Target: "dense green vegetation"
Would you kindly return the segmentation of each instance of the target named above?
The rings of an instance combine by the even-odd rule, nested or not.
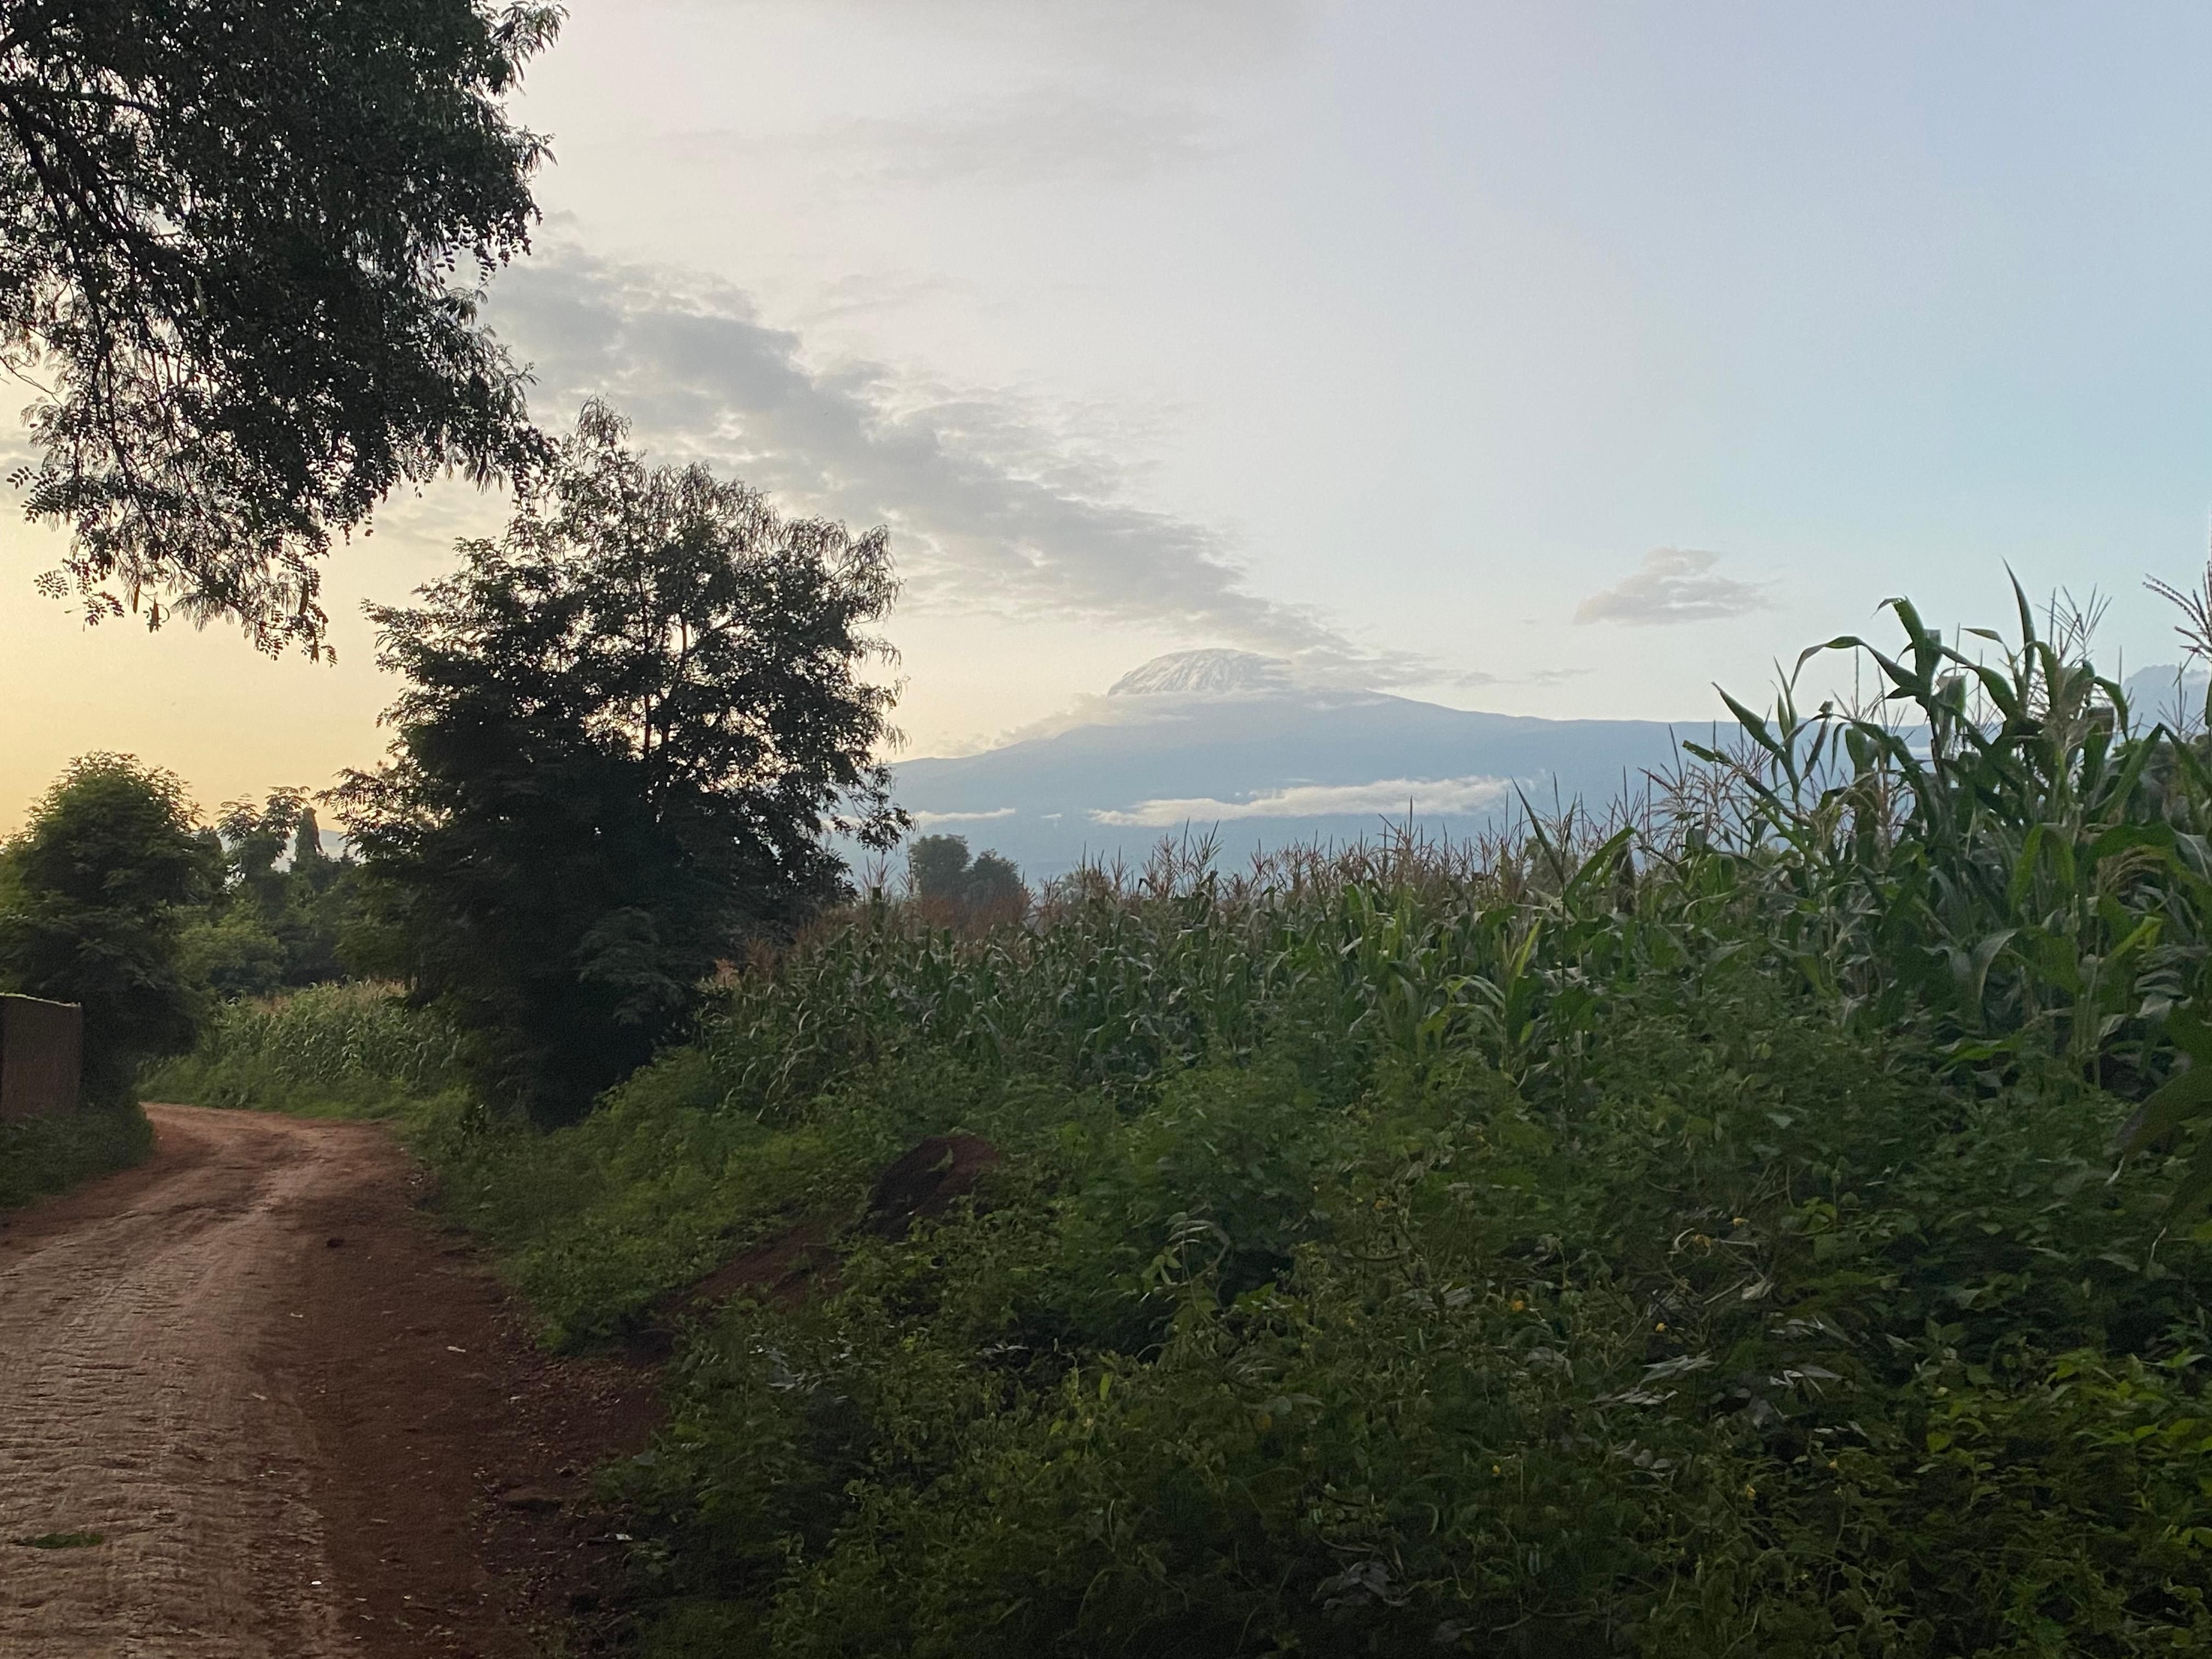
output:
[[[848,891],[844,866],[823,841],[828,828],[886,846],[903,826],[878,762],[892,692],[863,676],[883,645],[870,632],[895,592],[883,531],[853,537],[839,524],[782,518],[758,492],[699,467],[647,467],[613,411],[592,403],[499,540],[462,543],[462,571],[422,590],[417,608],[375,607],[380,664],[410,683],[386,718],[398,733],[386,764],[349,775],[337,794],[364,864],[362,961],[396,978],[469,1038],[464,1055],[479,1094],[548,1124],[568,1121],[686,1027],[714,966]]]
[[[211,1009],[194,1052],[156,1067],[142,1080],[141,1092],[149,1099],[219,1107],[281,1110],[307,1115],[397,1116],[460,1091],[464,1079],[458,1038],[437,1022],[408,1012],[394,987],[363,982],[325,984],[272,997],[234,1000]]]
[[[1868,1044],[1779,993],[1755,955],[1638,963],[1577,1012],[1553,1008],[1575,959],[1528,957],[1530,1020],[1475,993],[1460,1021],[1432,1022],[1483,939],[1449,890],[1374,906],[1365,884],[1321,882],[1302,902],[1241,904],[1215,886],[1088,901],[1027,940],[981,952],[866,924],[797,962],[702,1054],[673,1056],[571,1136],[449,1150],[456,1198],[514,1243],[521,1276],[572,1338],[617,1324],[729,1249],[811,1216],[844,1237],[837,1285],[793,1310],[739,1304],[703,1326],[677,1368],[673,1426],[622,1488],[650,1519],[648,1565],[673,1594],[665,1650],[702,1652],[1397,1652],[1430,1644],[1513,1652],[2033,1651],[2033,1636],[2104,1626],[2112,1652],[2198,1639],[2207,1424],[2194,1398],[2203,1249],[2164,1232],[2158,1170],[2105,1183],[2122,1106],[2046,1063],[1994,1085],[1946,1078],[1923,1043]],[[1009,1154],[979,1211],[894,1243],[857,1229],[872,1172],[923,1133],[981,1133]],[[771,1066],[763,1027],[836,1005],[860,1007],[808,1079]]]
[[[281,988],[331,982],[346,976],[343,941],[359,925],[359,865],[348,853],[333,858],[324,849],[318,817],[301,788],[275,789],[258,805],[250,799],[228,803],[204,835],[210,866],[221,872],[204,907],[189,921],[180,943],[185,977],[211,1001],[268,995]]]
[[[195,998],[180,966],[179,940],[190,907],[204,898],[210,872],[179,780],[125,756],[95,754],[75,761],[37,804],[25,829],[0,848],[0,990],[82,1006],[82,1108],[73,1115],[0,1124],[0,1206],[16,1205],[143,1157],[151,1139],[132,1085],[147,1062],[193,1046]]]
[[[192,994],[180,969],[179,944],[188,905],[204,897],[210,871],[180,783],[174,776],[124,756],[101,754],[75,761],[34,808],[29,823],[0,855],[0,988],[83,1006],[83,1099],[96,1109],[128,1110],[137,1073],[149,1060],[191,1049],[196,1035]]]
[[[2212,1443],[2201,1152],[2212,878],[2203,740],[2132,727],[2118,689],[2021,615],[2025,642],[1984,669],[1899,609],[1905,647],[1873,659],[1910,721],[1743,708],[1744,752],[1704,757],[1629,823],[1530,825],[1483,848],[1395,848],[1277,860],[1242,877],[1170,859],[1126,888],[1086,875],[1049,892],[1025,925],[970,937],[878,900],[737,974],[702,1030],[557,1134],[450,1102],[417,1130],[456,1212],[494,1239],[560,1342],[589,1343],[669,1322],[686,1285],[746,1248],[802,1236],[835,1250],[807,1285],[737,1298],[687,1324],[670,1376],[672,1419],[650,1453],[609,1476],[630,1509],[646,1648],[658,1654],[2152,1655],[2212,1645]],[[1004,1153],[971,1197],[905,1231],[867,1211],[877,1172],[926,1134],[962,1130]]]

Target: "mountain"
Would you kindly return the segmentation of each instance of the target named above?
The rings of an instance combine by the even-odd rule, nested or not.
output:
[[[1171,653],[1156,658],[1126,674],[1109,689],[1108,696],[1184,695],[1217,696],[1246,693],[1271,693],[1288,689],[1288,665],[1280,660],[1247,652],[1224,649],[1202,649]]]
[[[2154,720],[2193,730],[2203,725],[2207,688],[2212,682],[2202,668],[2164,664],[2129,673],[2121,684],[2130,705],[2131,723],[2144,726]]]
[[[1705,743],[1717,734],[1713,725],[1631,720],[1556,720],[1466,711],[1378,692],[1306,683],[1285,662],[1239,651],[1176,653],[1141,665],[1051,727],[978,755],[908,760],[896,766],[897,799],[915,814],[919,833],[955,833],[1013,859],[1033,881],[1065,872],[1086,859],[1139,862],[1163,836],[1215,833],[1229,865],[1264,847],[1356,839],[1409,818],[1429,831],[1464,835],[1496,823],[1522,793],[1543,811],[1578,799],[1601,805],[1676,760],[1678,737]]]

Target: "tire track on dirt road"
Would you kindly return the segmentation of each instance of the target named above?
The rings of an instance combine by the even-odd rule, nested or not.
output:
[[[376,1127],[154,1106],[160,1148],[151,1164],[34,1211],[0,1232],[0,1659],[144,1656],[171,1659],[320,1659],[329,1655],[520,1654],[605,1564],[575,1474],[640,1432],[647,1382],[537,1355],[468,1248],[442,1236],[410,1206],[411,1167]],[[92,1547],[32,1548],[16,1540],[91,1532],[104,1540]],[[528,1502],[501,1504],[520,1486]]]

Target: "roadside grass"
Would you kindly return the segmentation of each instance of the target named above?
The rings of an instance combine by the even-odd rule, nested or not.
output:
[[[696,1062],[679,1054],[612,1092],[603,1109],[572,1129],[549,1135],[477,1110],[445,1109],[423,1116],[408,1133],[409,1143],[439,1174],[441,1209],[484,1238],[538,1315],[544,1340],[559,1348],[617,1341],[635,1333],[669,1297],[733,1256],[825,1209],[837,1211],[852,1183],[866,1182],[873,1146],[854,1147],[836,1134],[778,1132],[707,1109],[696,1096]]]
[[[152,1148],[152,1127],[135,1104],[125,1109],[88,1107],[73,1114],[0,1122],[0,1209],[19,1207],[43,1197],[57,1194],[83,1181],[143,1162]]]

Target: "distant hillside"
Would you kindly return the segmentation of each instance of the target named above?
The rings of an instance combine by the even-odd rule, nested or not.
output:
[[[2131,721],[2144,726],[2155,720],[2173,726],[2193,728],[2203,725],[2208,677],[2201,668],[2162,665],[2142,669],[2128,675],[2122,684],[2130,707]]]
[[[1138,860],[1164,835],[1218,832],[1225,858],[1239,861],[1256,848],[1360,837],[1411,816],[1425,828],[1462,835],[1492,822],[1520,790],[1542,808],[1578,799],[1603,803],[1675,759],[1677,736],[1705,742],[1715,727],[1632,720],[1557,720],[1465,711],[1381,693],[1299,684],[1285,664],[1242,652],[1178,653],[1143,665],[1052,731],[971,757],[911,759],[896,766],[897,795],[925,832],[957,833],[1013,858],[1033,880],[1064,872],[1086,857]]]

